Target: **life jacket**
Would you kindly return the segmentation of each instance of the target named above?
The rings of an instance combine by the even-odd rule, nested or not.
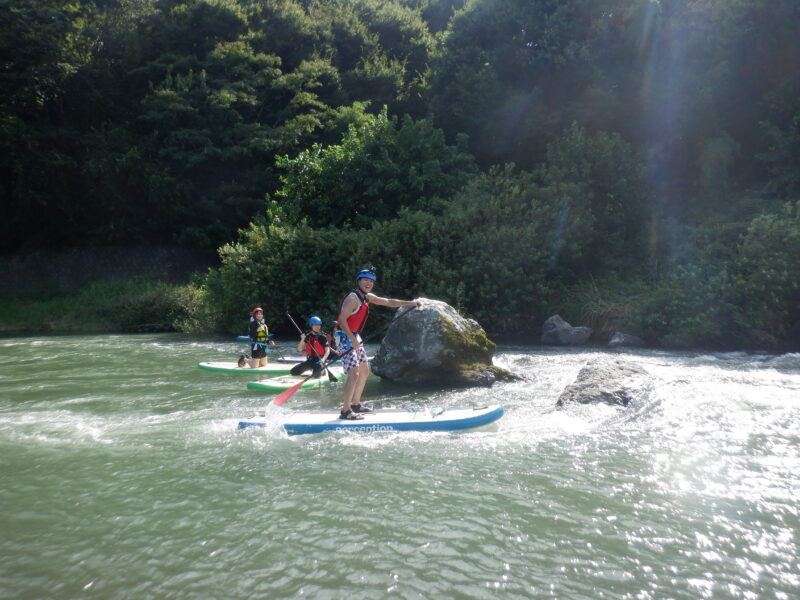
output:
[[[337,331],[333,336],[332,345],[333,349],[339,352],[347,348],[349,341],[345,333],[341,331]]]
[[[267,343],[269,335],[267,323],[262,321],[262,322],[256,324],[255,331],[255,337],[251,337],[253,341],[258,342]]]
[[[362,332],[366,324],[369,313],[369,304],[365,297],[362,298],[362,294],[358,290],[353,290],[343,298],[340,304],[339,311],[340,313],[346,299],[348,298],[350,294],[355,294],[360,303],[358,309],[346,318],[348,326],[353,333],[358,334]]]
[[[312,332],[308,332],[305,339],[306,355],[310,358],[322,358],[325,353],[325,346],[320,341],[320,337],[324,337],[324,333],[316,334]]]

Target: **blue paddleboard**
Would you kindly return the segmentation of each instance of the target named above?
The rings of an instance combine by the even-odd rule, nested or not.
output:
[[[339,419],[338,412],[326,411],[317,411],[295,412],[280,423],[289,435],[320,433],[330,431],[346,431],[358,433],[369,433],[391,431],[457,431],[478,428],[494,422],[503,416],[504,410],[501,406],[496,405],[478,408],[442,408],[399,410],[383,410],[364,414],[364,419],[352,421]],[[267,423],[267,417],[256,416],[239,422],[239,429],[251,427],[264,427]]]

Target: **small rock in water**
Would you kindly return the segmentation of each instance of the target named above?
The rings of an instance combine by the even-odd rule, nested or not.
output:
[[[612,336],[609,342],[609,347],[640,347],[644,346],[644,341],[639,337],[627,334],[617,331]]]
[[[592,333],[592,329],[588,327],[573,327],[559,315],[554,315],[547,319],[542,327],[541,343],[548,345],[569,346],[585,344],[589,339]]]
[[[593,403],[604,403],[612,405],[627,406],[633,401],[642,399],[650,393],[653,378],[645,369],[634,363],[622,359],[605,358],[592,360],[584,366],[578,374],[575,382],[566,387],[555,405],[560,407],[570,403],[588,404]]]

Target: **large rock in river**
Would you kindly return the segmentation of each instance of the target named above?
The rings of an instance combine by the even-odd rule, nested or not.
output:
[[[566,387],[555,405],[560,407],[570,403],[588,404],[593,403],[605,403],[615,405],[627,406],[635,400],[646,400],[652,389],[655,380],[644,368],[632,362],[617,358],[603,358],[590,361],[579,372],[575,382]]]
[[[462,317],[453,307],[441,301],[419,298],[420,308],[403,307],[398,310],[372,363],[372,371],[377,375],[388,380],[400,383],[412,383],[491,386],[495,381],[517,379],[514,375],[503,369],[492,365],[492,358],[496,347],[476,321]]]

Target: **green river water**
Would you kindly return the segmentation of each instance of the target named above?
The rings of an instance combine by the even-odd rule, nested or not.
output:
[[[364,399],[376,407],[504,405],[507,413],[494,428],[470,433],[340,433],[287,437],[278,425],[264,430],[237,430],[238,419],[262,410],[272,395],[246,391],[248,377],[200,372],[197,361],[236,359],[240,345],[227,339],[161,335],[0,338],[0,598],[331,598],[627,598],[636,599],[797,598],[800,587],[800,354],[779,356],[642,351],[618,354],[641,365],[654,376],[654,389],[646,404],[631,409],[587,405],[555,411],[555,400],[586,362],[602,351],[500,346],[494,362],[526,376],[527,381],[481,389],[411,392],[371,379]],[[300,391],[283,409],[269,408],[276,419],[292,409],[338,409],[341,386]]]

